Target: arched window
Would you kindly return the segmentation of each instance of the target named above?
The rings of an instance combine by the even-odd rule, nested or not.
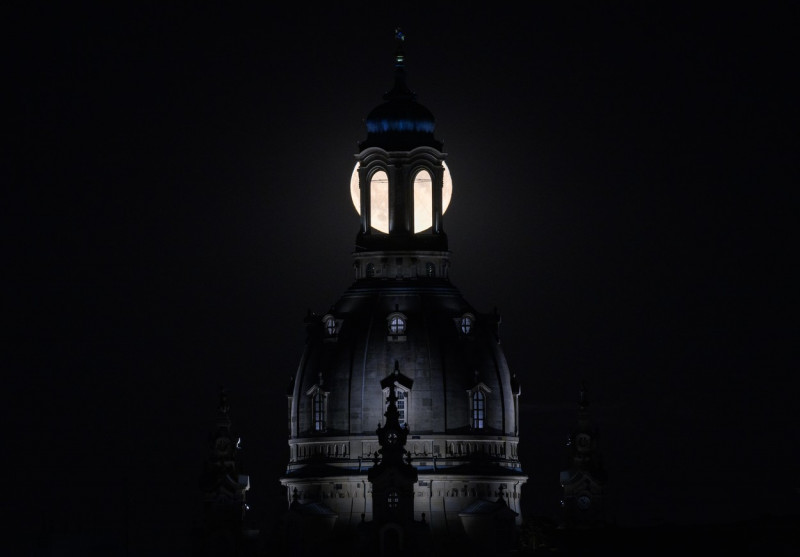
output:
[[[314,431],[321,432],[325,430],[325,405],[324,394],[318,390],[313,396],[312,402],[313,422]]]
[[[485,421],[485,395],[483,391],[477,390],[472,395],[472,429],[483,429]]]
[[[459,334],[463,337],[471,337],[473,333],[476,320],[474,315],[470,312],[466,312],[459,317],[454,317],[453,320]]]
[[[380,170],[371,177],[370,184],[370,219],[371,227],[385,233],[389,233],[389,196],[388,177],[385,171]]]
[[[423,231],[432,227],[433,221],[433,217],[432,204],[433,200],[431,176],[427,170],[422,170],[415,176],[413,189],[414,193],[414,234]]]
[[[405,333],[406,327],[406,323],[404,318],[400,315],[394,314],[389,319],[389,332],[394,335],[400,335]]]
[[[399,493],[395,490],[390,490],[387,495],[387,504],[390,509],[396,509],[399,504]]]
[[[426,272],[426,276],[429,277],[435,277],[435,267],[433,263],[431,262],[427,262],[425,266]]]
[[[366,277],[370,278],[374,277],[375,273],[375,267],[374,263],[368,263],[366,269]]]
[[[399,422],[401,426],[406,424],[406,393],[399,389],[398,388],[397,393],[397,398],[396,405],[399,415]]]

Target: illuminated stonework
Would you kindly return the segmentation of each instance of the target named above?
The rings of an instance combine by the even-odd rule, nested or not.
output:
[[[351,197],[362,218],[353,255],[354,282],[327,311],[306,317],[307,342],[289,394],[289,460],[281,483],[287,487],[287,501],[295,509],[326,509],[324,515],[338,529],[355,528],[376,518],[368,471],[378,465],[381,446],[375,429],[386,425],[387,397],[394,392],[396,418],[408,431],[405,447],[407,462],[417,471],[413,487],[413,520],[438,536],[470,535],[466,524],[475,524],[478,508],[485,503],[506,509],[500,515],[520,525],[522,487],[528,479],[519,460],[519,384],[507,365],[499,335],[500,314],[477,311],[448,280],[450,255],[442,218],[453,190],[442,144],[433,137],[433,115],[415,102],[415,95],[406,88],[403,65],[397,66],[395,87],[384,96],[385,102],[369,114],[366,140],[361,143],[351,181]],[[374,119],[399,119],[409,114],[418,115],[431,125],[406,129],[369,125]],[[375,202],[376,195],[385,196],[386,206]],[[427,184],[417,180],[424,174]]]
[[[432,180],[430,174],[426,170],[421,170],[414,176],[414,232],[419,233],[433,227],[433,197]],[[385,171],[378,171],[369,178],[370,195],[371,227],[380,232],[389,233],[389,202],[388,179]],[[442,213],[446,212],[452,199],[453,185],[451,173],[446,163],[442,161],[444,170],[442,188]],[[358,214],[362,215],[359,175],[359,163],[356,163],[350,181],[350,193],[352,202]]]

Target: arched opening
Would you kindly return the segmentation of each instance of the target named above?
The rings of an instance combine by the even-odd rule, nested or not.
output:
[[[372,175],[370,182],[370,219],[371,227],[381,232],[389,233],[389,191],[388,176],[385,171],[381,170]]]
[[[415,176],[413,188],[414,196],[414,233],[418,233],[432,227],[433,223],[433,200],[432,181],[430,173],[426,170],[422,170]]]
[[[472,411],[472,429],[483,429],[485,420],[485,394],[479,390],[473,393],[472,402],[473,400]]]
[[[320,391],[313,395],[313,422],[314,430],[320,432],[325,430],[324,396]]]
[[[390,316],[388,321],[389,331],[391,334],[396,335],[404,334],[406,329],[406,323],[404,317],[398,314],[394,314]]]

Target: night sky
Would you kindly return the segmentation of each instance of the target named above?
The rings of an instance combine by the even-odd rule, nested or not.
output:
[[[499,2],[478,10],[457,2],[361,2],[315,9],[258,4],[228,8],[143,2],[129,5],[27,3],[4,13],[5,139],[3,174],[5,365],[6,494],[0,504],[15,519],[11,543],[55,552],[101,544],[183,554],[187,533],[201,510],[198,487],[221,384],[229,390],[234,427],[242,437],[253,522],[266,521],[283,502],[278,479],[288,459],[285,390],[303,351],[307,310],[324,313],[353,281],[351,257],[359,222],[348,192],[358,142],[367,136],[363,120],[393,83],[394,27],[405,30],[408,84],[434,115],[454,181],[453,200],[443,222],[450,241],[452,281],[479,311],[502,313],[501,337],[509,364],[522,383],[521,463],[530,477],[523,499],[531,516],[556,513],[566,436],[575,419],[581,380],[585,382],[608,474],[614,514],[620,525],[725,522],[791,514],[800,500],[797,422],[797,261],[798,111],[790,80],[796,73],[798,8],[700,8],[694,3],[530,3],[522,10]]]

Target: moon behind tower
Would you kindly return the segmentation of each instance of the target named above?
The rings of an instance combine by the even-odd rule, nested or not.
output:
[[[388,233],[388,187],[384,198],[373,200],[374,206],[372,213],[371,226],[380,232]],[[420,223],[415,217],[414,233],[417,233],[431,227],[432,207],[432,195],[422,196],[415,195],[415,204],[422,203],[426,205],[417,207],[416,215],[427,215],[426,219]],[[442,196],[442,213],[445,213],[451,201],[453,188],[451,174],[446,164],[442,162],[444,168]],[[360,199],[358,169],[360,163],[356,163],[351,177],[350,188],[351,198],[356,211],[360,216]],[[387,176],[383,173],[383,179]]]

